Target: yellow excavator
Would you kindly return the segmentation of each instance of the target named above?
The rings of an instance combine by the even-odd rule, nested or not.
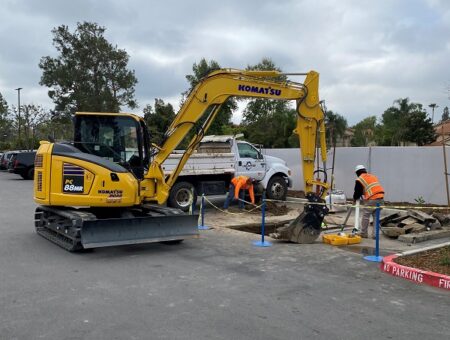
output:
[[[319,180],[318,172],[326,172],[326,152],[324,114],[319,101],[319,73],[312,71],[307,73],[285,74],[275,71],[247,71],[231,69],[222,69],[209,73],[191,91],[164,136],[163,142],[158,145],[153,144],[144,120],[137,115],[122,113],[105,113],[77,112],[74,121],[75,132],[73,144],[42,141],[35,157],[34,199],[38,206],[35,213],[35,225],[37,233],[69,251],[77,251],[90,248],[130,244],[158,242],[177,243],[187,238],[198,236],[197,216],[164,206],[170,191],[187,160],[195,150],[216,116],[221,106],[230,96],[260,98],[295,101],[298,118],[295,132],[300,140],[305,189],[309,202],[301,215],[288,226],[279,231],[280,238],[299,243],[311,243],[318,237],[323,219],[327,211],[326,206],[313,203],[323,202],[328,186],[325,180]],[[164,172],[163,163],[192,129],[194,134],[178,164],[168,175]],[[280,81],[282,75],[306,76],[303,83],[284,80]],[[323,168],[314,170],[318,143],[320,145]]]

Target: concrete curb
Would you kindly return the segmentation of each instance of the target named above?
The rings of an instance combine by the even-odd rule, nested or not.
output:
[[[412,281],[419,284],[425,284],[450,291],[450,276],[445,275],[429,271],[425,271],[423,270],[405,266],[395,263],[394,259],[400,256],[404,256],[401,254],[392,254],[383,258],[380,268],[383,272]]]
[[[439,248],[448,246],[450,245],[450,241],[446,242],[421,248],[412,250],[405,251],[401,253],[401,256],[406,256],[411,255],[422,252]]]

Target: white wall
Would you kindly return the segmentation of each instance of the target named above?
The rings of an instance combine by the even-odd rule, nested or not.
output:
[[[447,204],[444,173],[444,164],[442,147],[378,147],[346,148],[336,148],[334,188],[344,190],[348,198],[352,197],[355,177],[353,168],[358,164],[364,164],[374,174],[378,177],[386,192],[386,200],[398,202],[415,202],[415,199],[421,196],[427,203],[442,204]],[[303,190],[303,178],[300,163],[300,149],[266,149],[263,153],[284,159],[293,172],[293,190]],[[332,149],[328,154],[327,168],[332,168]],[[447,159],[450,166],[450,151],[447,147]]]

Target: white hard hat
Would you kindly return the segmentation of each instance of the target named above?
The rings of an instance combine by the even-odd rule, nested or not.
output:
[[[358,164],[355,168],[355,172],[359,171],[360,170],[364,170],[367,168],[365,166],[360,164],[359,166]]]

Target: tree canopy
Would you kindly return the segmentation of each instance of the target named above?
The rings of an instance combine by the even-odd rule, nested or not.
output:
[[[371,116],[364,119],[353,127],[354,133],[351,143],[352,146],[369,146],[375,143],[376,138],[375,136],[377,128],[376,120],[377,120],[376,116]]]
[[[41,58],[39,65],[43,72],[40,82],[41,85],[49,87],[48,94],[55,104],[56,110],[69,112],[80,111],[116,112],[125,105],[131,108],[137,107],[137,103],[134,97],[134,87],[137,82],[134,71],[127,69],[129,57],[126,51],[117,47],[108,42],[104,36],[105,28],[89,22],[78,23],[75,32],[70,32],[68,26],[62,25],[52,30],[53,38],[53,44],[58,53],[57,57],[46,56]]]
[[[386,109],[382,115],[380,123],[378,125],[376,116],[367,117],[354,126],[354,136],[352,140],[352,146],[365,146],[373,144],[388,146],[400,146],[412,143],[421,146],[431,143],[436,139],[434,128],[431,119],[423,108],[422,104],[410,102],[409,98],[402,98],[395,100],[393,105]]]
[[[263,99],[249,99],[243,113],[243,118],[242,125],[244,128],[244,135],[251,142],[263,145],[268,148],[279,148],[298,147],[299,143],[298,137],[293,132],[296,125],[297,114],[288,101],[279,100]],[[248,65],[246,70],[273,70],[282,71],[270,58],[263,58],[260,62],[254,65]],[[277,81],[282,81],[286,80],[286,76],[282,76],[274,79]]]
[[[337,139],[343,137],[348,126],[347,121],[343,116],[330,110],[325,110],[325,117],[326,135],[326,139],[328,147],[336,144]]]
[[[155,100],[154,109],[151,105],[147,105],[143,110],[144,115],[144,119],[151,135],[151,142],[159,145],[162,143],[164,134],[167,130],[171,123],[175,117],[175,113],[173,107],[170,103],[165,104],[163,100],[156,98]]]
[[[231,123],[231,119],[233,111],[237,109],[237,104],[235,98],[228,98],[222,105],[214,120],[206,133],[213,135],[213,134],[217,135],[224,134],[229,131],[229,127]],[[203,57],[198,63],[194,63],[192,69],[192,74],[185,75],[191,87],[181,95],[183,95],[183,101],[194,87],[207,75],[213,71],[221,68],[217,61],[213,60],[208,61]],[[203,117],[202,121],[206,119],[206,117]]]
[[[9,114],[9,107],[7,102],[4,98],[0,92],[0,146],[0,150],[9,149],[11,146],[10,140],[12,136],[13,131],[12,130],[12,121]]]
[[[379,138],[379,144],[384,145],[399,146],[409,142],[413,142],[420,146],[433,142],[435,138],[433,125],[425,110],[423,108],[422,104],[410,102],[409,98],[400,98],[395,101],[394,105],[385,110],[382,116]]]

